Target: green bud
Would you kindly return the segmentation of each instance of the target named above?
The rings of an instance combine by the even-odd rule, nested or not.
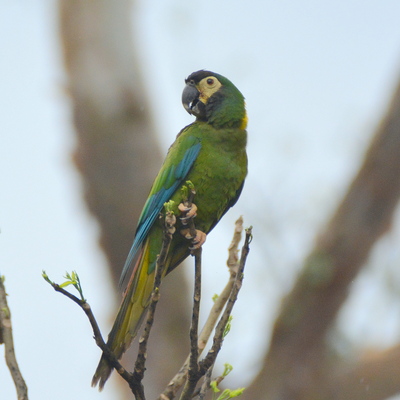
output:
[[[175,202],[173,200],[169,200],[169,201],[164,203],[164,207],[165,213],[175,214],[174,213],[173,209],[175,208]]]

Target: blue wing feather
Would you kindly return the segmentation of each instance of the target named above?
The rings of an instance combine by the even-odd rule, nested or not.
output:
[[[183,158],[176,166],[172,166],[167,175],[161,173],[160,178],[165,182],[158,182],[158,178],[154,183],[152,187],[162,185],[161,189],[157,192],[150,196],[146,202],[139,220],[134,241],[127,258],[120,279],[120,284],[121,286],[131,268],[132,263],[141,246],[154,222],[162,209],[165,202],[169,201],[172,196],[182,183],[193,165],[199,153],[201,147],[201,143],[196,143],[189,148],[184,154]],[[171,174],[175,175],[174,176],[173,184],[168,187],[164,186],[168,182]]]

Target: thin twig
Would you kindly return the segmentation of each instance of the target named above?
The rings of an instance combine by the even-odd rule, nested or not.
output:
[[[199,355],[198,348],[198,326],[200,309],[201,293],[201,264],[202,248],[196,249],[195,260],[195,283],[193,299],[193,311],[192,322],[190,332],[191,349],[191,353],[189,365],[189,377],[190,375],[191,371],[197,373],[198,363],[197,365]]]
[[[188,379],[182,394],[180,400],[190,400],[192,397],[196,387],[197,382],[205,375],[215,362],[221,348],[225,335],[225,330],[227,325],[233,308],[238,296],[238,294],[241,288],[244,275],[245,262],[249,251],[249,246],[251,239],[251,232],[252,228],[246,229],[246,236],[244,245],[242,249],[242,253],[238,271],[233,288],[224,312],[217,325],[212,347],[209,351],[204,359],[200,361],[198,367],[196,364],[197,375],[193,372],[188,374]],[[189,363],[189,372],[190,370],[191,363]]]
[[[180,398],[182,400],[190,400],[192,397],[198,381],[197,377],[198,373],[198,359],[199,355],[198,348],[198,326],[200,309],[201,293],[201,262],[202,248],[196,248],[194,243],[190,253],[195,256],[195,277],[194,282],[193,305],[192,318],[190,330],[190,351],[188,368],[187,381]],[[189,217],[189,212],[193,206],[193,202],[196,192],[193,184],[189,181],[187,181],[185,186],[182,188],[184,209],[182,211],[181,221],[183,225],[188,227],[183,231],[188,231],[183,235],[190,240],[194,240],[196,236],[196,230],[194,222],[195,215]]]
[[[191,346],[189,360],[189,364],[186,384],[180,398],[182,400],[190,400],[192,397],[198,381],[198,371],[199,367],[198,362],[199,353],[198,344],[198,327],[201,296],[201,262],[202,248],[200,248],[195,251],[195,277],[193,301],[192,321],[190,331],[190,342]]]
[[[28,400],[28,389],[21,373],[16,359],[12,333],[11,314],[7,303],[6,292],[4,284],[4,277],[0,275],[0,344],[4,343],[5,349],[5,359],[16,388],[18,400]]]
[[[69,292],[59,285],[51,281],[45,273],[43,275],[44,279],[51,284],[55,291],[59,292],[73,301],[81,307],[87,316],[93,329],[96,344],[101,348],[109,363],[129,385],[134,395],[137,400],[145,400],[144,388],[141,382],[144,374],[147,350],[147,343],[154,320],[155,310],[160,296],[159,289],[169,248],[175,228],[176,218],[171,212],[166,212],[165,227],[161,252],[157,260],[154,287],[148,312],[146,322],[144,333],[139,342],[139,350],[133,373],[129,373],[120,363],[103,339],[98,325],[90,306],[84,298],[80,299]]]
[[[96,319],[89,304],[86,300],[80,299],[69,292],[56,283],[51,281],[45,276],[46,281],[49,282],[55,291],[60,293],[68,298],[77,304],[83,310],[87,317],[89,321],[93,331],[94,337],[96,343],[105,354],[111,366],[113,366],[120,375],[125,380],[129,383],[131,379],[131,374],[123,367],[104,341],[99,327]]]
[[[132,374],[127,371],[120,363],[113,352],[110,349],[104,341],[100,329],[89,304],[86,300],[80,299],[55,283],[49,280],[47,276],[44,278],[51,284],[55,291],[59,292],[73,301],[80,306],[88,318],[93,331],[96,344],[101,348],[109,363],[128,384],[137,400],[145,400],[143,387],[140,380],[139,380]]]
[[[239,256],[238,258],[239,250],[239,244],[241,240],[242,236],[243,226],[243,217],[241,216],[236,220],[235,225],[234,234],[231,243],[228,248],[228,256],[227,265],[231,273],[235,278],[239,265]]]
[[[246,241],[243,247],[241,260],[239,264],[237,257],[238,248],[241,238],[241,233],[243,229],[243,220],[241,216],[235,223],[235,229],[232,241],[229,247],[228,265],[230,270],[230,278],[226,286],[215,301],[204,326],[198,338],[198,343],[199,355],[203,351],[223,309],[231,294],[235,282],[238,269],[243,271],[249,249],[249,245],[251,240],[251,229],[246,232]],[[186,380],[189,361],[189,356],[178,372],[171,380],[163,392],[158,398],[157,400],[169,400],[173,399]],[[236,256],[236,266],[233,262]]]
[[[212,365],[208,370],[206,374],[203,382],[200,389],[198,394],[199,400],[204,400],[207,392],[209,390],[210,386],[213,369],[214,365]]]
[[[224,337],[224,332],[234,305],[236,301],[243,282],[244,274],[243,274],[246,261],[250,248],[249,248],[252,238],[252,226],[246,230],[245,242],[242,248],[241,257],[238,271],[232,291],[223,314],[216,328],[216,333],[215,333],[212,347],[204,359],[200,363],[199,373],[205,374],[207,371],[215,361],[221,348]]]
[[[228,258],[227,263],[230,273],[230,278],[227,284],[219,296],[215,300],[212,308],[201,332],[199,336],[199,349],[200,353],[203,351],[217,323],[219,317],[225,305],[228,300],[234,284],[239,266],[238,249],[242,236],[243,226],[243,218],[239,217],[235,224],[234,234],[230,245],[228,248]]]

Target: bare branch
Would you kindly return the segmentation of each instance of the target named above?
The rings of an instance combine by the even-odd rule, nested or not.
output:
[[[198,367],[197,361],[199,356],[198,347],[198,326],[200,309],[201,293],[201,262],[202,248],[196,250],[195,259],[195,285],[193,299],[193,311],[192,322],[190,332],[191,352],[189,366],[189,375],[197,373]]]
[[[201,332],[198,339],[198,351],[200,355],[204,349],[218,321],[219,317],[225,306],[225,305],[229,298],[236,278],[236,274],[239,267],[239,262],[237,254],[243,228],[243,219],[241,216],[236,222],[232,241],[228,249],[229,253],[227,262],[230,272],[230,277],[227,284],[220,294],[215,300],[212,308]],[[178,391],[186,381],[190,355],[188,357],[178,372],[171,380],[163,392],[157,399],[160,400],[173,399]]]
[[[213,368],[213,366],[211,366],[208,370],[205,376],[205,378],[202,384],[198,394],[199,398],[199,400],[204,400],[207,393],[210,387],[211,379]],[[223,379],[222,377],[221,381]]]
[[[17,393],[18,400],[28,400],[28,389],[21,373],[16,359],[13,338],[11,319],[11,313],[7,303],[6,292],[4,284],[4,277],[0,275],[0,344],[4,344],[5,348],[5,356],[6,362],[14,383]]]
[[[129,373],[120,363],[103,339],[98,325],[90,306],[83,297],[81,288],[74,285],[81,294],[81,300],[72,294],[59,285],[51,281],[45,273],[43,273],[44,279],[57,291],[70,299],[80,306],[87,316],[89,320],[93,330],[96,343],[101,349],[111,365],[128,384],[132,392],[137,400],[145,400],[144,388],[141,382],[144,375],[147,352],[147,344],[153,324],[156,307],[160,296],[159,290],[169,248],[175,229],[176,218],[171,212],[167,211],[165,219],[165,226],[162,247],[160,254],[157,260],[154,287],[152,294],[143,335],[140,339],[139,344],[139,350],[133,373]]]
[[[370,400],[378,400],[390,398],[394,394],[400,392],[400,382],[398,376],[398,369],[400,358],[400,345],[397,346],[375,354],[375,353],[362,358],[354,368],[350,369],[344,367],[340,368],[340,372],[334,375],[326,388],[324,387],[321,392],[326,400],[348,399],[355,400],[363,400],[367,398]]]
[[[208,353],[205,359],[199,363],[199,369],[197,378],[197,382],[212,368],[223,342],[225,328],[229,319],[232,309],[237,299],[238,294],[242,285],[244,269],[249,251],[249,245],[252,239],[252,228],[246,229],[246,236],[242,251],[237,273],[234,278],[232,273],[228,284],[216,301],[212,309],[198,341],[199,345],[199,354],[202,352],[225,304],[227,299],[229,300],[224,312],[218,324],[214,338],[214,343],[212,348]],[[169,400],[173,399],[181,386],[185,383],[187,375],[189,360],[187,359],[185,363],[169,383],[163,393],[159,396],[157,400]],[[237,244],[240,240],[238,233],[240,232],[243,220],[240,218],[236,222],[233,243]],[[230,249],[230,256],[236,245],[231,244]],[[191,384],[192,389],[194,384]],[[231,268],[231,271],[235,268]]]
[[[182,400],[190,400],[193,396],[197,383],[199,379],[198,374],[199,367],[198,362],[199,353],[198,346],[198,326],[200,309],[201,291],[201,262],[202,248],[195,250],[195,277],[193,301],[192,323],[190,330],[190,351],[188,368],[186,384],[180,398]]]
[[[239,266],[238,251],[238,247],[241,240],[243,228],[243,218],[239,217],[235,224],[233,239],[228,249],[229,253],[227,263],[230,273],[230,277],[226,286],[215,300],[208,317],[199,336],[198,345],[200,354],[204,349],[210,337],[212,332],[216,325],[219,317],[228,300],[234,284]]]
[[[90,307],[83,295],[78,275],[75,272],[67,275],[68,281],[60,286],[50,280],[44,271],[43,277],[53,288],[73,301],[81,307],[87,316],[91,324],[96,342],[103,351],[110,364],[128,384],[137,400],[145,400],[144,388],[141,382],[144,375],[147,352],[147,344],[154,319],[155,311],[160,296],[159,289],[163,275],[169,248],[175,229],[176,218],[170,210],[170,203],[165,203],[166,213],[164,234],[161,252],[157,260],[156,271],[153,290],[147,316],[144,333],[139,342],[139,350],[133,374],[125,370],[103,340],[99,327]],[[199,348],[198,327],[201,293],[201,247],[193,251],[195,258],[195,285],[193,299],[193,306],[192,325],[190,330],[191,350],[188,364],[180,372],[187,376],[187,383],[181,396],[181,400],[190,400],[195,392],[197,384],[202,377],[207,374],[209,382],[214,363],[222,344],[227,324],[233,307],[242,284],[244,267],[249,250],[249,244],[251,240],[251,227],[246,232],[246,237],[237,273],[229,297],[228,304],[218,324],[214,338],[214,344],[204,360],[199,365],[198,358],[203,348]],[[240,233],[242,222],[240,218],[237,222],[233,241],[230,247],[230,279],[234,277],[234,267],[232,260],[237,252],[235,248],[240,240]],[[79,291],[81,298],[76,297],[63,288],[71,283]],[[172,399],[177,392],[169,390],[168,394],[162,393],[159,399]],[[208,384],[203,383],[203,387],[197,391],[204,397]],[[196,214],[192,214],[188,219],[193,219]]]
[[[45,275],[44,277],[46,281],[50,283],[54,290],[62,294],[80,306],[88,318],[93,330],[95,342],[103,352],[109,363],[128,384],[135,396],[136,400],[145,400],[143,389],[141,382],[137,377],[130,373],[123,367],[104,341],[99,327],[89,304],[86,300],[80,299],[69,292],[54,282],[53,282]]]
[[[207,371],[215,361],[218,354],[221,348],[224,337],[224,332],[233,308],[238,296],[238,294],[242,286],[244,275],[244,270],[248,254],[250,250],[249,246],[252,239],[252,226],[246,230],[245,242],[242,248],[241,257],[238,272],[234,284],[224,312],[216,328],[213,345],[203,361],[200,362],[200,373],[205,374]]]
[[[46,281],[51,285],[56,292],[60,293],[68,298],[77,304],[84,312],[89,320],[91,326],[93,331],[94,337],[96,343],[106,355],[109,362],[114,367],[121,377],[129,383],[131,379],[131,374],[127,371],[124,368],[119,362],[112,351],[108,347],[103,338],[99,327],[96,319],[89,304],[86,300],[80,299],[69,292],[62,287],[58,284],[50,280],[44,272],[43,276]]]
[[[74,151],[75,164],[81,174],[86,201],[90,212],[98,219],[100,230],[100,243],[109,262],[110,269],[116,286],[135,232],[135,227],[150,186],[159,169],[156,160],[162,160],[156,133],[150,111],[148,95],[143,83],[142,72],[132,29],[132,8],[135,4],[131,0],[83,2],[78,0],[59,0],[60,30],[62,49],[67,76],[68,91],[71,97],[76,135],[76,147]]]
[[[243,218],[244,217],[240,216],[235,223],[234,233],[231,244],[228,248],[228,257],[227,264],[232,276],[232,273],[235,277],[236,275],[239,264],[239,260],[238,256],[239,250],[239,244],[241,240],[242,236],[243,226]]]

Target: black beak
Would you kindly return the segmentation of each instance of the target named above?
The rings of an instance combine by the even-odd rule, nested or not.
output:
[[[188,82],[185,87],[182,94],[182,103],[184,107],[189,114],[194,114],[193,109],[196,105],[199,100],[199,92],[193,83]]]

